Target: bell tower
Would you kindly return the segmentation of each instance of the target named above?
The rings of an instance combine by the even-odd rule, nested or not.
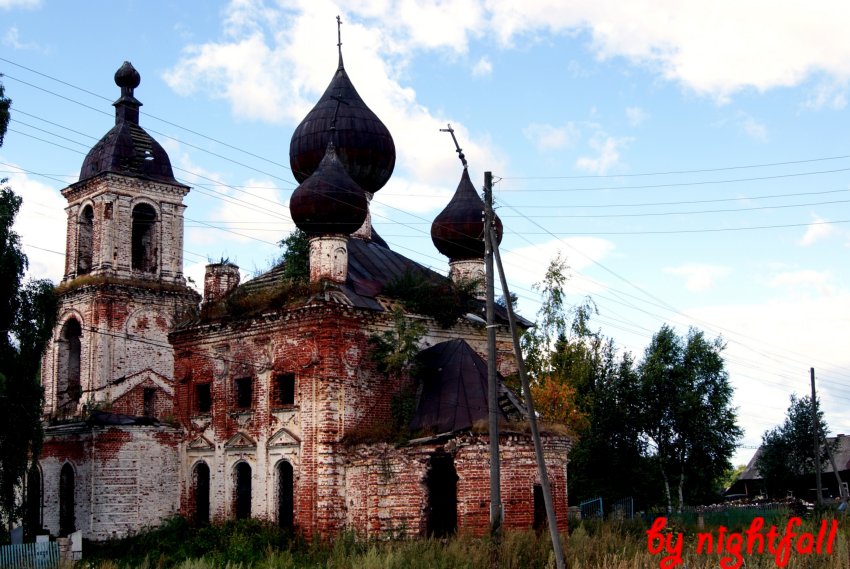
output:
[[[79,181],[61,191],[68,202],[65,273],[59,287],[60,309],[57,325],[42,364],[46,414],[63,417],[77,417],[93,407],[134,415],[158,415],[171,414],[173,355],[167,336],[178,317],[200,302],[197,294],[187,286],[183,274],[183,199],[191,188],[175,180],[168,154],[139,124],[140,103],[133,94],[141,81],[140,74],[126,61],[114,75],[121,94],[115,106],[115,126],[90,150],[83,163]]]

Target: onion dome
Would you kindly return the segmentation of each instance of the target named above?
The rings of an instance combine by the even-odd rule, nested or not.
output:
[[[348,235],[357,230],[366,219],[368,204],[364,193],[347,172],[337,154],[333,143],[329,143],[324,156],[314,173],[297,187],[290,200],[290,210],[292,218],[298,228],[312,236],[334,234]]]
[[[364,190],[373,194],[384,186],[393,172],[396,156],[394,142],[388,129],[361,99],[344,68],[340,50],[339,67],[321,98],[294,131],[290,144],[290,165],[297,182],[303,182],[317,169],[325,154],[325,150],[329,142],[335,141],[338,156],[353,180]]]
[[[438,250],[452,261],[478,259],[483,258],[485,253],[483,212],[484,204],[475,189],[469,177],[468,170],[464,167],[462,176],[453,198],[432,223],[431,232],[432,241]],[[502,238],[503,228],[501,220],[495,215],[496,238],[500,244]]]
[[[115,126],[90,150],[83,163],[80,173],[80,181],[105,172],[109,172],[167,183],[176,184],[169,158],[163,147],[139,126],[139,107],[143,105],[134,96],[134,90],[140,83],[140,75],[130,62],[125,61],[115,74],[115,82],[121,89],[121,96],[113,105],[116,110],[116,119]]]

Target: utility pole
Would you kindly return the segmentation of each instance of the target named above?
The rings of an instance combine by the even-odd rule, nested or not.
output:
[[[558,531],[553,500],[534,407],[519,339],[514,312],[510,300],[510,294],[492,224],[485,227],[498,267],[502,291],[506,300],[506,306],[517,366],[522,388],[526,401],[526,407],[530,425],[541,484],[547,518],[557,569],[565,569],[566,565]],[[492,213],[492,196],[485,193],[485,205],[489,205]],[[485,177],[485,189],[487,180],[492,178]],[[484,176],[490,176],[489,171]]]
[[[816,477],[817,505],[822,506],[823,502],[821,472],[820,449],[820,432],[817,414],[817,404],[815,382],[815,369],[810,367],[811,389],[812,421],[814,445],[814,457]]]
[[[499,426],[500,410],[498,404],[498,397],[496,359],[496,333],[495,314],[493,253],[495,244],[490,229],[493,224],[492,195],[492,172],[484,172],[484,228],[485,250],[486,321],[488,345],[488,400],[489,422],[490,458],[490,515],[491,537],[494,546],[491,556],[491,567],[499,567],[499,553],[502,518],[502,507],[500,487]]]

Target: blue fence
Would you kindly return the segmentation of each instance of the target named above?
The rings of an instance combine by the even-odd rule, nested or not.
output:
[[[43,542],[41,543],[32,543],[4,546],[0,547],[0,569],[58,569],[60,560],[58,544],[54,542]]]

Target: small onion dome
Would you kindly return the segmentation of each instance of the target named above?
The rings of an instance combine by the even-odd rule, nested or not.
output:
[[[337,155],[333,143],[328,143],[325,154],[316,171],[296,188],[290,200],[290,210],[292,218],[297,226],[311,236],[334,234],[349,235],[361,227],[366,218],[368,204],[364,193],[347,172]]]
[[[129,62],[125,62],[115,74],[114,81],[121,89],[121,96],[114,104],[116,111],[115,126],[89,151],[83,163],[80,173],[80,180],[84,180],[105,172],[109,172],[173,184],[178,184],[174,177],[169,157],[161,145],[139,126],[139,107],[143,105],[134,96],[134,90],[140,83],[140,74]]]
[[[485,205],[473,186],[466,168],[464,168],[462,176],[453,198],[432,223],[431,232],[432,241],[438,250],[452,261],[484,258],[485,253],[483,212]],[[502,238],[503,228],[501,220],[496,215],[495,220],[496,238],[500,244]]]
[[[368,107],[360,97],[344,69],[341,57],[339,68],[321,98],[294,131],[290,144],[290,163],[293,174],[298,182],[303,182],[317,169],[324,156],[327,144],[333,140],[336,144],[338,155],[352,179],[364,190],[373,194],[382,188],[390,178],[394,168],[396,155],[393,139],[388,129]]]

